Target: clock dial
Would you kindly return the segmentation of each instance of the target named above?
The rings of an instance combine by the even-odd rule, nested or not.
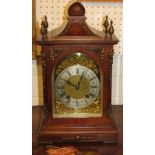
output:
[[[57,77],[55,85],[56,95],[57,99],[64,104],[69,107],[74,108],[81,108],[86,107],[93,103],[99,95],[100,85],[97,75],[90,69],[84,66],[80,65],[74,65],[72,66],[67,68],[62,71]]]

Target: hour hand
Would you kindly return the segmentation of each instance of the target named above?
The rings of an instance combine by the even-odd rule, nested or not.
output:
[[[70,85],[71,85],[76,88],[76,85],[75,85],[69,81],[62,78],[60,79],[62,80],[69,84]]]

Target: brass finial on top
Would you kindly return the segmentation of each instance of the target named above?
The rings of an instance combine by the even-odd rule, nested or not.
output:
[[[106,16],[106,19],[103,25],[104,25],[105,29],[105,33],[108,33],[108,27],[109,25],[108,16]]]
[[[45,14],[45,16],[41,23],[41,27],[40,31],[42,35],[43,39],[46,35],[47,36],[48,31],[47,27],[48,29],[48,25],[47,16]]]
[[[48,28],[48,24],[47,17],[45,14],[44,26],[46,28]]]
[[[44,25],[44,21],[42,19],[40,32],[42,35],[42,36],[46,34],[46,31]]]
[[[109,30],[108,31],[110,35],[113,35],[114,31],[113,22],[111,19]]]

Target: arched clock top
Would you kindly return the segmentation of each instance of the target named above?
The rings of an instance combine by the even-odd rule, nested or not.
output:
[[[47,32],[47,24],[43,24],[42,23],[41,31],[43,28],[45,29],[47,33],[40,33],[43,35],[38,36],[37,39],[37,43],[41,45],[46,44],[46,45],[51,44],[49,45],[59,44],[57,45],[66,44],[92,44],[113,45],[118,43],[118,40],[114,33],[113,21],[109,21],[108,17],[106,14],[106,18],[104,23],[103,26],[105,30],[101,31],[99,31],[89,25],[86,21],[85,13],[85,9],[83,5],[79,2],[75,2],[69,7],[68,11],[68,15],[67,19],[64,20],[63,24],[59,27],[49,32]],[[46,14],[45,16],[45,19],[46,23],[48,23]],[[50,23],[48,24],[49,26],[50,24]]]

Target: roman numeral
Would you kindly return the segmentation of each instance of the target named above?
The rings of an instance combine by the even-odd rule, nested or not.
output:
[[[64,89],[64,86],[57,86],[57,89]]]
[[[67,104],[70,104],[71,100],[72,99],[68,99],[67,102]]]
[[[89,93],[89,97],[90,96],[94,98],[95,96],[95,94],[91,93]]]
[[[69,95],[65,95],[67,96],[65,97],[67,100],[66,104],[68,104],[66,105],[70,104],[71,100]]]
[[[76,106],[79,106],[79,103],[76,99]]]
[[[85,101],[87,105],[88,103],[88,102],[85,97]]]
[[[71,74],[68,70],[67,73],[70,77],[71,75]]]
[[[97,77],[92,77],[94,78],[89,79],[89,81],[91,81]]]
[[[60,97],[61,98],[62,98],[66,95],[64,91],[63,93],[59,95]]]
[[[79,74],[79,68],[76,69],[76,74]]]

